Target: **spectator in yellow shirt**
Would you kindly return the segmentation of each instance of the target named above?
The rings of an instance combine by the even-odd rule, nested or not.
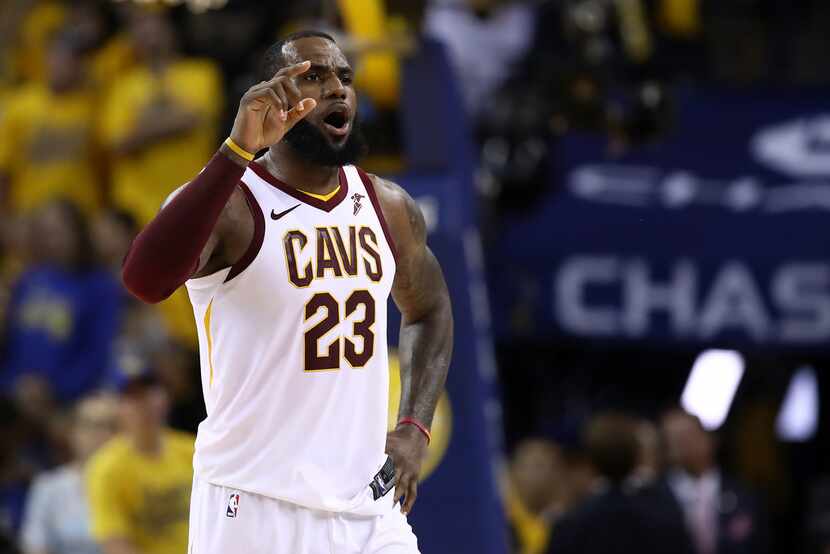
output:
[[[162,388],[153,373],[144,370],[126,371],[118,376],[116,387],[120,392],[119,420],[122,432],[101,448],[90,460],[87,467],[87,484],[90,509],[92,535],[106,554],[183,554],[187,550],[190,488],[192,484],[192,462],[195,436],[170,430],[165,424],[168,402],[166,391]]]
[[[112,155],[112,192],[114,204],[132,213],[140,225],[147,223],[157,212],[165,199],[172,191],[186,182],[203,167],[215,149],[218,120],[223,103],[220,76],[212,62],[179,57],[176,53],[174,31],[162,12],[134,8],[130,17],[130,34],[140,63],[117,80],[109,89],[102,116],[101,127],[104,142]]]
[[[46,79],[47,71],[47,51],[50,38],[63,27],[66,21],[66,7],[64,2],[52,0],[39,0],[37,1],[0,2],[0,31],[3,35],[0,42],[6,41],[6,46],[10,49],[9,60],[15,79],[24,82],[40,82]]]
[[[132,42],[123,30],[115,25],[116,11],[113,3],[96,0],[74,0],[66,5],[66,25],[76,33],[84,45],[89,76],[96,87],[99,97],[103,95],[112,83],[116,82],[135,65],[135,55]]]
[[[62,32],[55,36],[49,44],[47,63],[48,73],[46,82],[33,82],[10,94],[0,117],[0,184],[6,192],[6,199],[11,208],[20,213],[27,213],[49,200],[63,195],[88,213],[96,209],[100,200],[100,183],[96,165],[99,159],[95,135],[95,97],[84,76],[81,50],[81,46],[75,36],[68,32]]]
[[[111,153],[112,181],[112,200],[116,206],[131,213],[141,227],[154,217],[169,194],[197,174],[215,151],[217,128],[223,100],[219,73],[212,62],[179,57],[176,53],[174,32],[163,12],[134,7],[130,17],[130,33],[140,64],[109,87],[102,118],[103,139]],[[180,290],[160,306],[170,333],[183,342],[195,347],[196,340],[192,309],[184,292]]]
[[[505,507],[513,545],[513,551],[517,554],[543,554],[547,547],[559,497],[558,482],[561,478],[561,465],[560,454],[555,444],[545,438],[528,438],[519,443],[514,452],[502,485]]]

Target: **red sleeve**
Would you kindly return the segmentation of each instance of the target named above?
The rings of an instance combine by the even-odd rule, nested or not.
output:
[[[183,188],[156,216],[134,240],[125,258],[122,271],[124,285],[134,295],[145,302],[156,303],[167,298],[190,277],[198,267],[200,256],[226,204],[245,170],[218,151],[199,175]]]

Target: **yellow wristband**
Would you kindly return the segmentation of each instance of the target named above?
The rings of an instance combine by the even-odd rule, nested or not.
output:
[[[245,150],[236,143],[229,137],[225,140],[225,144],[236,154],[247,161],[251,161],[255,158],[255,154],[249,152]]]

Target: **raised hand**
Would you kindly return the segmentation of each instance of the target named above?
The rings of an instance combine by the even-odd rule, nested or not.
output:
[[[250,88],[242,97],[230,136],[233,141],[248,152],[255,153],[280,141],[287,132],[301,119],[311,112],[316,107],[316,101],[311,98],[301,99],[301,94],[293,79],[309,69],[310,61],[288,66],[280,70],[271,80],[262,82]]]

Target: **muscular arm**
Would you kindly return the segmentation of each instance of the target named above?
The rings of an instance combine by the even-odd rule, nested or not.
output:
[[[439,399],[444,388],[453,346],[453,321],[449,294],[440,265],[426,244],[426,231],[424,219],[415,201],[399,186],[375,177],[374,181],[380,203],[398,252],[396,274],[392,292],[394,301],[402,313],[399,346],[401,381],[401,395],[399,418],[412,417],[429,428]],[[407,513],[415,500],[417,477],[422,459],[419,459],[412,481],[406,481],[406,468],[397,467],[401,464],[396,460],[396,469],[403,469],[403,476],[399,474],[399,493],[407,496],[403,508]],[[410,425],[400,426],[389,440],[396,439],[427,442],[418,429]],[[416,456],[425,454],[425,449]]]
[[[399,344],[402,394],[398,418],[413,417],[430,428],[438,400],[443,390],[452,352],[453,340],[453,322],[449,294],[440,265],[426,244],[426,231],[423,216],[412,198],[403,192],[402,210],[394,216],[397,221],[390,223],[398,252],[398,265],[392,292],[394,300],[402,314]]]

